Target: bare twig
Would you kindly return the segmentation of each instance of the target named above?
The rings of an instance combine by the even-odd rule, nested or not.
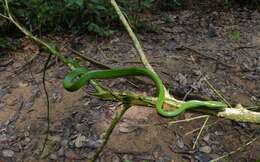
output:
[[[150,70],[156,75],[158,75],[150,64],[144,53],[144,52],[136,36],[130,26],[127,20],[123,14],[122,13],[120,9],[115,0],[111,0],[111,3],[119,17],[119,18],[123,24],[129,35],[132,41],[134,46],[137,51],[142,62],[145,67]],[[171,96],[167,89],[166,89],[164,85],[165,92],[165,96],[166,98],[170,98],[175,101],[178,102],[178,100]]]
[[[200,130],[201,128],[202,127],[194,129],[193,130],[186,133],[183,135],[185,136],[189,135],[195,132]],[[207,125],[204,126],[206,127],[210,127],[216,124],[217,124],[218,121],[216,121]]]
[[[125,17],[122,13],[120,9],[115,0],[111,0],[111,3],[119,17],[124,26],[128,33],[130,37],[133,42],[134,46],[136,49],[139,55],[142,62],[143,62],[144,66],[150,70],[155,73],[154,69],[152,67],[148,61],[148,60],[145,55],[143,50],[138,40],[130,26],[127,21]]]
[[[101,98],[101,99],[108,100],[124,102],[126,98],[131,101],[131,104],[140,105],[152,106],[154,107],[157,100],[157,98],[155,97],[151,97],[139,94],[132,92],[127,92],[129,93],[123,92],[124,93],[113,92],[112,96],[111,93],[107,91],[99,84],[97,82],[91,81],[91,86],[92,84],[97,92],[94,95]],[[248,110],[239,105],[240,106],[238,106],[234,108],[226,108],[222,111],[217,111],[205,109],[204,110],[200,109],[193,110],[193,111],[197,111],[217,116],[236,121],[243,122],[260,123],[260,113]],[[24,28],[17,22],[14,19],[10,13],[7,0],[4,0],[6,6],[6,10],[10,19],[11,22],[18,28],[27,36],[34,41],[42,46],[47,48],[49,52],[56,56],[60,60],[66,65],[72,69],[76,68],[65,58],[65,56],[58,51],[47,43],[32,35],[29,31]],[[165,105],[175,108],[179,106],[179,105],[184,102],[174,99],[176,98],[170,97],[171,98],[166,97],[165,101]],[[116,97],[113,96],[116,95]]]
[[[24,102],[22,97],[18,100],[20,100],[19,103],[18,107],[16,111],[13,116],[8,119],[4,124],[5,127],[7,127],[18,119],[20,115],[20,112],[24,106]],[[1,129],[1,124],[0,127]]]
[[[94,86],[97,92],[94,94],[102,99],[104,99],[123,102],[127,104],[120,113],[114,118],[109,128],[106,132],[105,139],[101,146],[97,151],[92,161],[98,158],[99,154],[101,153],[113,130],[116,125],[120,119],[129,107],[129,102],[127,103],[126,99],[131,102],[131,104],[141,105],[154,106],[157,100],[157,97],[150,97],[134,93],[133,92],[129,93],[121,93],[109,91],[105,89],[97,83],[93,81],[89,82]],[[247,110],[241,106],[237,108],[227,108],[220,112],[205,110],[204,111],[220,117],[224,117],[233,120],[243,122],[247,122],[260,123],[260,113]],[[29,31],[17,22],[12,16],[10,12],[7,0],[4,0],[7,14],[9,20],[27,36],[34,41],[42,46],[46,47],[50,53],[56,56],[66,65],[73,69],[75,68],[65,57],[64,55],[47,43],[36,37]],[[143,52],[142,48],[128,24],[128,32],[130,32],[130,37],[131,37],[143,63],[147,68],[154,72],[154,71],[150,65]],[[170,96],[166,96],[165,104],[175,108],[179,106],[182,101],[179,101],[169,95]],[[119,14],[120,10],[115,1],[115,0],[111,0],[111,2]],[[124,22],[124,26],[127,22],[121,12],[120,19]],[[205,127],[206,120],[205,122],[203,127]],[[201,129],[200,133],[201,135],[202,128]],[[127,24],[126,27],[127,29]]]
[[[216,162],[222,159],[232,155],[233,154],[234,154],[242,150],[247,146],[251,144],[258,139],[257,138],[257,137],[253,139],[240,147],[235,150],[230,152],[227,154],[212,160],[209,162]]]
[[[51,59],[51,55],[52,56],[50,53],[49,55],[44,66],[43,75],[42,79],[43,87],[46,98],[46,102],[47,116],[47,127],[46,136],[44,142],[43,147],[41,151],[41,155],[43,153],[48,140],[50,127],[50,105],[48,92],[46,86],[46,81],[45,83],[46,77],[46,73],[47,67]]]
[[[200,115],[202,116],[197,116],[195,117],[182,120],[180,120],[169,122],[170,125],[180,123],[186,122],[190,122],[190,121],[199,119],[208,117],[208,115]]]
[[[170,125],[182,123],[188,122],[199,119],[204,118],[209,116],[207,115],[200,115],[202,116],[198,116],[191,118],[181,120],[166,122],[159,123],[145,124],[141,124],[135,125],[138,127],[144,127],[157,126],[166,125]],[[135,126],[134,124],[133,126]]]
[[[236,51],[235,50],[248,49],[252,48],[256,48],[260,47],[260,45],[253,45],[251,46],[239,46],[232,49],[232,50]]]
[[[226,100],[224,96],[220,94],[220,93],[217,89],[216,91],[216,87],[215,89],[214,86],[210,83],[206,77],[204,77],[204,80],[207,84],[214,92],[215,93],[230,107],[232,107],[230,103]]]
[[[50,45],[47,43],[36,37],[29,31],[20,24],[19,24],[17,20],[16,21],[10,12],[8,2],[7,0],[4,0],[5,4],[6,11],[9,19],[15,26],[27,36],[31,39],[33,40],[37,43],[45,47],[49,50],[49,52],[57,56],[63,63],[67,65],[69,64],[65,57],[54,48]]]
[[[183,50],[187,50],[192,52],[196,54],[210,59],[216,61],[216,62],[221,64],[222,65],[230,68],[234,68],[234,66],[227,64],[223,62],[219,59],[209,55],[207,55],[196,50],[190,47],[188,47],[183,45],[180,47],[176,49]]]
[[[101,145],[96,151],[95,155],[94,156],[90,162],[95,162],[104,148],[109,139],[109,138],[113,131],[115,127],[120,120],[123,116],[130,106],[129,104],[124,104],[123,108],[120,112],[115,114],[115,116],[110,125],[108,129],[106,130],[103,141]]]
[[[209,82],[206,76],[205,75],[203,79],[206,83],[214,92],[216,94],[230,107],[233,107],[231,105],[219,91]],[[192,60],[197,67],[199,68],[199,67],[193,56],[191,56]],[[202,75],[203,77],[203,75],[200,69],[199,70],[200,75]]]
[[[6,16],[0,13],[0,16],[8,20],[10,20],[9,17]]]
[[[209,116],[207,116],[203,124],[197,137],[194,143],[192,148],[195,149],[197,143],[199,138],[200,137],[203,130],[204,129],[207,122],[209,118]]]
[[[95,60],[85,56],[79,52],[71,48],[69,49],[77,56],[83,59],[84,60],[88,61],[89,62],[102,68],[110,69],[113,68],[109,66],[101,63]]]
[[[33,61],[38,55],[36,52],[31,58],[18,69],[15,70],[14,73],[15,74],[19,73],[25,69],[23,68],[25,68],[33,62]]]

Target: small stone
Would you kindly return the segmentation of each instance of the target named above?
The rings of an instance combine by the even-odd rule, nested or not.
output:
[[[61,93],[57,92],[53,92],[50,98],[51,102],[54,103],[60,103],[62,99],[62,97]]]
[[[14,155],[14,151],[10,150],[3,150],[2,153],[3,157],[13,157]]]
[[[27,130],[24,134],[25,137],[29,137],[30,136],[30,132],[28,131]]]
[[[6,67],[0,67],[0,72],[5,71],[6,71]]]
[[[18,85],[20,87],[28,87],[30,85],[26,82],[19,82]]]
[[[94,150],[93,152],[89,152],[87,155],[88,160],[89,159],[92,159],[94,157],[95,153]]]
[[[200,70],[193,70],[193,73],[197,76],[203,75],[202,74]]]
[[[14,106],[15,105],[17,100],[18,100],[16,97],[10,96],[6,99],[6,104],[10,106]]]
[[[24,104],[24,109],[30,109],[33,105],[34,103],[30,101],[25,101]]]
[[[194,155],[194,159],[199,162],[208,162],[212,159],[208,154],[201,152],[196,152]]]
[[[57,160],[57,155],[56,154],[52,154],[48,157],[52,160]]]
[[[86,141],[86,137],[83,135],[79,134],[75,140],[74,143],[75,141],[75,146],[78,148],[82,147],[85,141]]]
[[[133,159],[133,155],[128,154],[124,154],[126,155],[123,155],[122,159],[126,161],[129,160],[127,161],[131,161]]]
[[[176,143],[176,144],[180,149],[184,148],[184,143],[182,139],[180,138],[179,137]]]
[[[221,131],[215,131],[214,133],[216,134],[214,135],[221,136],[225,134]]]
[[[209,156],[213,159],[215,159],[219,157],[219,155],[217,154],[210,154]]]
[[[217,36],[217,34],[215,26],[211,23],[210,23],[208,27],[208,33],[207,33],[209,38],[212,38]]]
[[[5,104],[4,103],[0,103],[0,109],[4,108]],[[1,97],[1,96],[0,95],[0,97]]]
[[[61,143],[62,146],[67,147],[67,146],[69,142],[69,141],[65,139],[66,140],[62,140]]]
[[[91,149],[96,149],[96,148],[100,147],[101,143],[102,145],[102,140],[89,140],[91,139],[87,140],[86,144],[84,146]]]
[[[64,147],[62,147],[58,150],[57,155],[61,157],[64,156],[64,151],[65,153]]]
[[[10,140],[15,140],[17,137],[15,134],[9,137]]]
[[[162,162],[171,162],[172,161],[171,157],[167,156],[169,155],[165,155],[158,158],[160,159],[157,161]]]
[[[18,68],[22,66],[22,64],[18,62],[14,62],[13,66],[14,68]]]
[[[212,151],[211,147],[207,146],[203,146],[199,148],[199,151],[202,152],[207,153],[207,154],[211,152]]]
[[[144,161],[154,161],[155,160],[153,156],[151,155],[146,154],[142,155],[136,156],[136,158]]]
[[[25,140],[25,142],[29,143],[31,140],[29,137],[26,137]]]
[[[115,156],[112,157],[111,161],[114,162],[120,162],[120,158],[119,157],[115,155]]]
[[[257,72],[260,72],[260,66],[257,66],[256,69]]]
[[[120,133],[130,133],[136,130],[138,128],[132,124],[127,122],[124,122],[120,124],[118,129]]]
[[[154,150],[153,153],[152,153],[154,158],[157,159],[159,158],[160,154],[160,152],[161,148],[157,146]]]
[[[7,135],[5,134],[1,134],[0,137],[0,143],[3,142],[7,141],[8,139]]]
[[[75,152],[71,151],[67,151],[65,154],[66,158],[71,159],[69,160],[74,160],[79,159],[79,157]]]
[[[173,39],[169,40],[167,43],[166,41],[165,49],[169,51],[175,51],[177,46],[176,41]]]
[[[51,136],[50,135],[49,140],[56,142],[60,142],[61,141],[61,137],[59,136]]]
[[[180,84],[184,86],[185,85],[187,85],[187,81],[188,83],[187,78],[187,77],[181,73],[179,73],[176,77],[176,79]]]
[[[208,134],[204,136],[203,139],[205,142],[209,142],[210,136],[210,134]]]
[[[91,101],[88,101],[83,104],[84,106],[88,106],[90,102]]]
[[[40,94],[40,89],[36,86],[32,86],[32,96],[37,98],[38,97],[42,94]]]
[[[8,92],[6,89],[2,89],[0,86],[0,98],[4,97]]]
[[[77,125],[76,123],[76,129],[79,133],[82,129],[82,127],[83,125],[78,123]]]

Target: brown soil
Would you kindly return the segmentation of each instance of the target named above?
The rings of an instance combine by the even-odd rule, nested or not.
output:
[[[165,13],[173,22],[164,22],[164,16],[152,15],[152,21],[157,27],[158,32],[137,34],[151,63],[173,95],[177,96],[181,99],[185,94],[189,93],[188,98],[203,98],[220,99],[204,81],[200,73],[207,77],[210,83],[232,104],[240,103],[246,106],[259,106],[260,95],[260,15],[258,11],[243,9],[224,11],[218,11],[203,13],[196,11],[187,10]],[[0,162],[23,161],[85,161],[91,157],[99,144],[99,140],[111,121],[113,115],[118,109],[118,103],[102,101],[89,95],[91,88],[83,89],[73,93],[66,92],[62,86],[62,80],[68,69],[56,60],[52,58],[52,65],[47,72],[47,87],[51,103],[51,136],[44,154],[39,158],[47,127],[46,116],[46,101],[42,84],[42,70],[47,53],[41,52],[31,63],[24,66],[34,53],[39,52],[39,48],[24,38],[24,45],[22,49],[1,56],[0,65],[12,61],[8,66],[0,69]],[[201,135],[195,149],[191,149],[205,119],[195,120],[189,122],[169,125],[165,124],[159,124],[200,115],[188,112],[175,119],[165,119],[159,116],[154,109],[143,107],[132,106],[114,131],[99,161],[122,161],[127,160],[136,162],[147,161],[170,162],[195,161],[206,162],[236,150],[260,135],[260,125],[233,122],[229,120],[211,117]],[[107,39],[94,39],[86,34],[78,37],[67,35],[49,35],[48,37],[56,42],[67,56],[74,56],[68,47],[76,45],[85,56],[114,67],[142,66],[128,37],[125,33],[118,33]],[[253,143],[220,161],[252,162],[260,158],[260,141],[258,137]],[[131,85],[124,79],[117,79],[102,82],[113,89],[130,90],[152,94],[152,85],[134,81],[138,88]],[[82,61],[81,64],[97,70],[97,67]],[[235,31],[241,33],[238,38],[234,36]]]

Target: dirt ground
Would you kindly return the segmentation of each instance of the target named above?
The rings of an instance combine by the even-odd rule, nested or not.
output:
[[[227,11],[215,11],[208,12],[185,10],[147,17],[154,26],[154,32],[145,32],[137,34],[151,63],[173,95],[181,99],[186,95],[188,99],[201,98],[220,99],[203,79],[206,75],[208,80],[231,104],[241,103],[246,106],[256,108],[259,112],[260,89],[260,11],[244,9],[232,9]],[[23,38],[21,49],[11,52],[1,54],[0,65],[7,65],[0,67],[0,162],[14,162],[55,161],[59,162],[84,161],[92,157],[96,149],[100,144],[100,139],[110,122],[115,112],[120,108],[117,103],[102,101],[90,95],[91,87],[85,88],[73,93],[66,92],[62,85],[62,80],[69,69],[53,57],[51,64],[47,72],[46,82],[51,104],[51,117],[50,139],[43,154],[39,156],[44,140],[47,127],[46,114],[46,98],[44,94],[42,82],[42,70],[47,55],[31,42]],[[220,118],[210,117],[197,142],[195,144],[196,138],[206,118],[188,122],[173,124],[160,124],[202,115],[188,112],[179,117],[171,119],[165,119],[159,116],[154,109],[143,107],[133,106],[128,111],[114,131],[104,151],[99,159],[100,162],[118,162],[122,161],[143,162],[206,162],[232,152],[232,154],[218,161],[253,162],[260,158],[260,125],[235,122]],[[75,57],[69,47],[78,49],[86,56],[113,67],[125,67],[142,66],[126,33],[118,32],[110,38],[94,38],[88,35],[77,36],[58,34],[48,35],[48,39],[56,42],[64,54]],[[152,85],[133,80],[136,86],[129,84],[126,79],[116,79],[102,82],[109,87],[119,90],[130,90],[151,95],[154,89]],[[81,61],[82,65],[95,69],[99,68],[85,61]],[[29,61],[34,54],[38,54],[31,63]]]

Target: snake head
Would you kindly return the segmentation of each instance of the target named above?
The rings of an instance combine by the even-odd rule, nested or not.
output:
[[[204,101],[206,102],[206,106],[210,108],[217,109],[223,109],[228,107],[228,105],[222,102],[218,101]]]

